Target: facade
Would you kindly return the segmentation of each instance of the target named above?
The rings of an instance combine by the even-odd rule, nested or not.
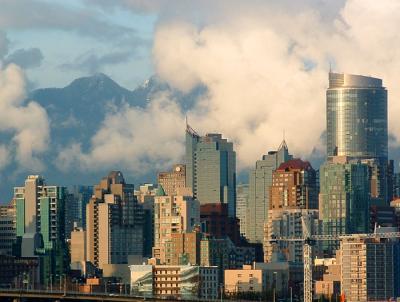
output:
[[[193,232],[175,233],[171,234],[171,240],[166,242],[166,261],[165,261],[167,265],[200,265],[200,243],[202,238],[202,234],[196,228]]]
[[[371,167],[379,177],[375,179],[376,185],[372,184],[371,189],[375,189],[376,193],[376,198],[386,202],[389,196],[388,191],[387,171],[388,167],[388,130],[387,107],[387,91],[382,85],[382,80],[375,78],[357,75],[335,73],[329,72],[329,87],[326,94],[327,100],[326,114],[327,118],[327,153],[328,157],[339,156],[345,156],[357,159],[369,159],[372,163]]]
[[[267,285],[267,281],[266,272],[261,269],[257,269],[251,265],[244,265],[242,269],[229,270],[225,270],[224,284],[224,288],[225,294],[229,296],[237,294],[241,292],[246,293],[252,292],[253,293],[262,293],[266,291]]]
[[[73,186],[70,188],[68,188],[68,193],[66,197],[65,221],[65,228],[66,238],[70,239],[70,235],[73,230],[75,224],[80,227],[86,229],[86,206],[92,196],[93,192],[93,186]]]
[[[139,190],[135,190],[135,195],[138,200],[139,204],[143,207],[144,216],[143,239],[144,237],[143,248],[143,255],[147,257],[152,257],[152,249],[154,245],[154,202],[155,196],[157,192],[157,186],[150,184],[143,184],[139,186]]]
[[[314,271],[319,271],[322,276],[315,281],[315,293],[317,297],[324,297],[331,300],[334,296],[336,300],[340,294],[341,270],[341,262],[340,252],[337,252],[336,258],[323,258],[315,259],[314,264]]]
[[[272,262],[274,252],[278,251],[285,256],[286,261],[303,263],[303,242],[299,241],[280,241],[274,242],[271,240],[275,237],[283,237],[288,238],[292,237],[297,238],[302,238],[305,232],[304,227],[304,222],[307,226],[310,234],[320,234],[322,228],[320,223],[318,210],[312,209],[279,209],[277,210],[269,210],[269,217],[268,221],[265,225],[264,254],[264,262]],[[314,246],[313,252],[317,255],[320,253],[320,248],[319,243]]]
[[[246,219],[246,238],[253,243],[263,243],[264,237],[264,225],[268,219],[268,211],[270,207],[270,188],[272,184],[272,175],[274,170],[282,163],[292,159],[292,156],[290,155],[285,141],[283,141],[277,151],[270,151],[267,155],[263,155],[262,159],[256,162],[256,166],[255,169],[251,170],[249,176],[249,194],[248,209]]]
[[[141,206],[134,195],[134,185],[126,183],[121,171],[111,171],[108,176],[103,178],[100,183],[94,187],[94,195],[87,205],[86,216],[87,229],[86,227],[87,260],[94,264],[96,267],[101,268],[107,264],[119,264],[128,263],[128,256],[133,255],[138,255],[142,256],[143,250],[143,211]]]
[[[359,163],[349,163],[345,157],[334,157],[329,161],[322,165],[320,171],[319,214],[323,224],[323,234],[330,235],[334,235],[360,233],[367,233],[369,229],[369,220],[368,218],[370,202],[370,194],[369,169],[367,165]],[[335,241],[329,241],[324,243],[324,250],[328,256],[334,256],[334,250],[339,249],[339,243]]]
[[[235,217],[230,217],[229,212],[228,205],[219,203],[212,203],[208,204],[204,204],[200,205],[200,215],[201,231],[207,236],[218,238],[224,238],[229,237],[235,245],[239,245],[241,241],[240,235],[240,231],[239,220]]]
[[[246,221],[248,205],[249,193],[249,185],[247,184],[238,184],[236,188],[236,216],[239,220],[240,226],[240,234],[241,236],[246,237]]]
[[[162,186],[164,190],[167,195],[179,195],[177,191],[177,189],[186,187],[186,166],[181,164],[175,164],[170,172],[160,172],[158,175],[158,184]]]
[[[41,280],[46,283],[50,275],[60,275],[64,274],[68,266],[68,255],[65,237],[65,210],[66,188],[57,186],[47,186],[41,176],[35,175],[31,175],[26,179],[24,187],[14,187],[14,197],[16,204],[16,233],[20,243],[20,255],[23,257],[32,257],[36,255],[40,256],[42,261]]]
[[[352,302],[355,301],[386,301],[391,298],[398,296],[398,274],[396,271],[398,266],[399,244],[390,240],[378,239],[370,239],[352,238],[342,240],[340,248],[342,268],[341,279],[341,293],[345,295],[346,301]]]
[[[180,266],[162,265],[130,265],[131,275],[131,294],[147,297],[153,297],[187,299],[214,299],[218,298],[219,281],[218,276],[218,267],[193,266],[189,265]]]
[[[12,255],[13,249],[13,245],[16,240],[16,221],[15,204],[15,200],[14,200],[7,205],[1,205],[0,208],[0,255]]]
[[[204,136],[200,136],[187,124],[186,135],[186,186],[192,188],[193,195],[201,204],[210,203],[221,203],[228,204],[230,217],[235,217],[236,205],[236,154],[233,148],[233,143],[223,138],[221,134],[207,134]]]
[[[86,261],[87,257],[86,231],[85,231],[81,228],[76,228],[71,232],[70,249],[70,259],[71,263],[78,262],[82,262]]]
[[[153,257],[159,259],[162,265],[166,263],[166,243],[171,241],[172,238],[172,234],[177,233],[192,232],[200,223],[200,219],[199,202],[190,196],[180,196],[166,195],[161,185],[155,198],[154,211],[154,240]]]

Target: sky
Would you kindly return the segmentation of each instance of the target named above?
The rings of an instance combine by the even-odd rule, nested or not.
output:
[[[330,67],[333,71],[375,76],[382,79],[389,92],[389,141],[391,156],[399,160],[400,130],[400,88],[399,84],[400,56],[400,0],[280,0],[202,0],[76,0],[72,1],[0,0],[0,60],[2,64],[0,72],[0,131],[11,134],[12,144],[0,142],[0,171],[11,159],[23,167],[32,167],[39,172],[46,170],[46,153],[51,146],[51,124],[45,110],[32,100],[23,103],[23,96],[33,87],[62,87],[78,77],[103,71],[124,87],[133,89],[152,75],[156,75],[176,90],[187,93],[199,86],[205,87],[207,92],[199,97],[192,108],[185,110],[173,96],[164,91],[154,95],[146,108],[140,109],[128,105],[108,113],[91,139],[89,149],[82,149],[82,142],[76,141],[66,146],[55,146],[61,150],[58,159],[60,172],[78,168],[92,171],[121,165],[132,173],[139,173],[151,166],[166,170],[171,164],[182,160],[185,116],[199,133],[220,132],[235,144],[239,172],[251,168],[262,155],[280,145],[284,133],[291,152],[297,157],[307,159],[325,156],[325,95]]]

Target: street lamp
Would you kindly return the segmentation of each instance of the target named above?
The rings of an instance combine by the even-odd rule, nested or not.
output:
[[[273,272],[273,302],[276,302],[276,282],[277,272]]]

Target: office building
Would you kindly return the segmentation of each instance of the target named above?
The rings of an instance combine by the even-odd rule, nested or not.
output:
[[[200,225],[200,219],[199,202],[190,196],[182,196],[166,195],[166,194],[161,186],[159,186],[157,196],[155,197],[154,212],[154,240],[153,257],[159,259],[161,264],[166,264],[166,243],[171,241],[172,234],[177,233],[191,232]]]
[[[66,188],[57,186],[47,186],[43,178],[37,175],[31,175],[26,179],[24,187],[14,187],[14,197],[16,204],[16,233],[20,243],[19,249],[21,257],[30,257],[39,256],[42,262],[41,281],[46,283],[50,275],[56,275],[60,276],[66,272],[68,265],[68,251],[65,238],[65,208]]]
[[[340,252],[338,251],[335,258],[318,258],[314,260],[314,273],[313,278],[315,278],[315,292],[316,296],[320,298],[323,297],[328,299],[332,299],[336,300],[340,295],[341,269],[341,262]],[[316,270],[320,276],[316,276]]]
[[[270,151],[267,155],[263,155],[262,159],[257,161],[255,169],[251,170],[249,176],[249,195],[248,210],[246,220],[246,237],[250,242],[257,243],[263,243],[264,235],[264,225],[268,220],[268,211],[270,207],[270,188],[272,184],[272,174],[279,166],[282,163],[292,159],[285,141],[283,141],[277,151]]]
[[[235,217],[236,205],[236,154],[233,148],[233,143],[223,138],[221,134],[207,134],[204,136],[200,136],[187,124],[186,135],[186,186],[192,188],[193,195],[201,204],[210,203],[221,203],[228,204],[229,216]]]
[[[398,276],[399,243],[389,239],[374,239],[350,238],[341,240],[340,248],[342,268],[341,271],[341,291],[345,296],[346,301],[352,302],[355,301],[386,301],[394,297],[398,296]]]
[[[41,283],[40,262],[39,257],[26,257],[22,258],[9,255],[0,255],[0,281],[1,287],[6,288],[13,288],[11,287],[30,289],[38,289]]]
[[[238,184],[236,190],[236,216],[239,220],[240,226],[240,234],[242,237],[246,237],[246,219],[248,207],[249,191],[249,185],[247,184]]]
[[[87,205],[86,216],[86,228],[87,260],[91,262],[97,267],[101,269],[104,265],[111,264],[119,264],[128,263],[128,257],[131,255],[137,255],[142,256],[143,250],[143,211],[134,194],[134,185],[126,183],[122,173],[119,171],[113,171],[103,178],[99,184],[94,187],[94,195]]]
[[[323,224],[323,233],[327,235],[353,234],[356,233],[367,233],[369,229],[369,221],[368,217],[370,202],[370,193],[369,168],[366,164],[358,163],[349,163],[346,157],[332,157],[331,160],[322,165],[320,171],[319,214]],[[324,249],[328,257],[334,255],[334,251],[339,248],[339,242],[335,241],[324,242]]]
[[[184,265],[130,265],[131,277],[131,294],[152,298],[150,297],[167,298],[174,297],[174,299],[188,300],[197,299],[213,300],[218,298],[219,280],[217,267],[211,267]]]
[[[327,100],[326,112],[327,120],[327,153],[328,157],[339,156],[346,156],[353,159],[362,160],[368,160],[371,168],[373,171],[370,176],[375,175],[377,178],[371,178],[371,193],[372,197],[381,202],[388,202],[388,182],[387,178],[388,162],[388,130],[387,107],[387,90],[382,85],[382,80],[371,77],[329,72],[329,87],[326,94]]]
[[[175,164],[170,172],[160,172],[158,175],[158,184],[162,186],[164,190],[167,195],[179,195],[177,191],[177,189],[186,187],[186,166],[181,164]]]

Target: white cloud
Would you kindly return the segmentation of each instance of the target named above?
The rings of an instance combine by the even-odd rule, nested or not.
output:
[[[308,157],[314,148],[321,150],[325,143],[320,140],[321,134],[325,129],[325,92],[328,82],[329,63],[332,62],[336,71],[382,77],[389,91],[390,134],[397,138],[400,133],[400,123],[396,118],[400,111],[400,88],[397,82],[400,65],[400,35],[398,31],[400,23],[400,2],[396,0],[348,0],[342,8],[343,2],[328,18],[308,0],[303,9],[290,9],[286,1],[280,8],[276,1],[254,1],[247,5],[240,1],[213,1],[212,9],[206,5],[189,2],[178,6],[177,15],[173,15],[174,2],[168,2],[170,16],[159,23],[155,34],[153,52],[157,73],[172,86],[186,92],[199,84],[206,85],[208,92],[189,113],[192,126],[202,132],[221,132],[235,143],[240,168],[252,166],[257,159],[268,150],[278,146],[285,131],[290,150],[297,156]],[[63,154],[69,159],[75,157],[88,167],[121,163],[134,170],[141,170],[146,159],[151,164],[179,161],[183,151],[183,131],[181,114],[172,100],[154,101],[143,111],[133,108],[127,108],[107,117],[101,129],[92,140],[91,152],[82,154],[78,145]],[[158,1],[155,6],[150,6],[141,0],[121,1],[122,5],[154,12],[160,7],[164,7],[166,2]],[[192,20],[181,16],[192,6]],[[164,110],[160,110],[160,104],[169,104]]]
[[[92,170],[113,169],[118,168],[145,174],[149,169],[165,167],[180,160],[183,154],[182,143],[184,139],[181,131],[184,127],[184,118],[177,104],[164,94],[155,96],[152,102],[144,109],[133,107],[126,105],[114,112],[109,112],[96,135],[92,139],[90,152],[83,152],[80,144],[73,144],[68,148],[60,152],[56,163],[60,169],[67,169],[76,166],[76,162],[80,163],[80,168],[84,170],[88,169]]]
[[[24,104],[25,94],[25,80],[22,70],[16,65],[11,64],[2,69],[0,67],[0,132],[4,135],[11,135],[11,140],[0,146],[0,166],[4,166],[7,160],[16,160],[17,166],[40,171],[44,166],[37,156],[48,148],[49,134],[49,124],[46,112],[41,106],[32,101]]]

